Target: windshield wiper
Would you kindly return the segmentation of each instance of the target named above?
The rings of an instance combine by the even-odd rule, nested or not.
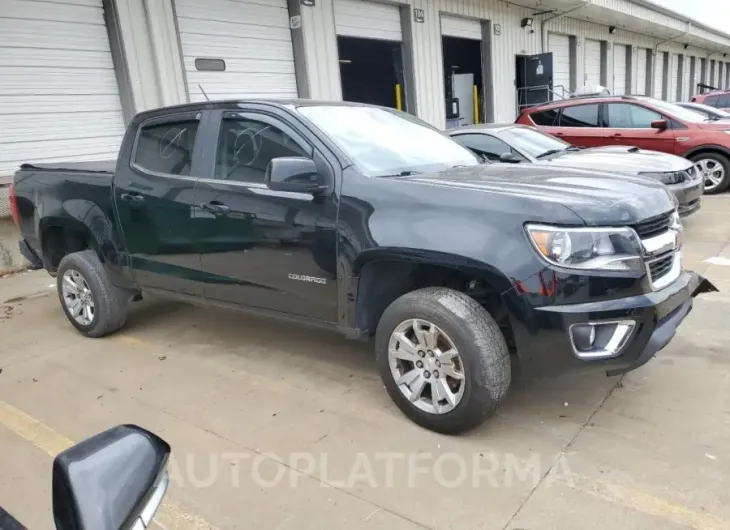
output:
[[[380,177],[392,177],[411,176],[421,174],[422,174],[422,172],[413,170],[405,170],[398,173],[385,175],[380,175]]]
[[[552,155],[561,153],[567,150],[568,149],[562,148],[564,149],[555,149],[549,150],[537,156],[536,158],[541,158]]]

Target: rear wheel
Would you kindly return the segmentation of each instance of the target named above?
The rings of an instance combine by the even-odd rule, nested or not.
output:
[[[74,327],[83,334],[89,337],[100,337],[118,330],[123,326],[127,318],[130,293],[118,288],[111,284],[96,253],[90,249],[66,255],[60,262],[57,273],[57,289],[60,301],[65,314]]]
[[[691,159],[699,169],[704,182],[704,190],[706,194],[713,194],[720,193],[726,190],[730,184],[730,159],[719,153],[710,152],[694,155]]]
[[[462,293],[444,288],[425,288],[405,294],[393,302],[385,311],[378,325],[376,336],[376,355],[379,372],[389,394],[405,415],[418,424],[431,430],[444,433],[458,433],[479,425],[494,413],[506,395],[511,378],[509,353],[501,331],[489,313],[470,297]]]

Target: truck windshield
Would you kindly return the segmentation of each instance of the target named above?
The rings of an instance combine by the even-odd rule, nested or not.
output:
[[[374,177],[395,176],[439,171],[456,166],[474,166],[480,164],[475,155],[436,129],[412,116],[402,112],[377,107],[334,105],[302,106],[297,110],[330,137],[354,162],[365,175]]]

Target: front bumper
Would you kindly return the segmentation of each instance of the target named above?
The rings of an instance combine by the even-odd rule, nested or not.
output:
[[[699,210],[701,206],[701,198],[704,192],[704,184],[702,178],[668,186],[677,199],[679,204],[678,208],[678,212],[681,217],[685,217]]]
[[[690,271],[684,271],[675,282],[661,290],[624,298],[576,304],[538,307],[532,313],[527,334],[516,338],[521,366],[524,371],[543,374],[560,373],[577,369],[604,370],[609,375],[622,374],[642,366],[671,341],[681,323],[691,310],[694,297],[703,292],[718,291],[708,280]],[[569,331],[571,325],[633,319],[635,325],[627,341],[614,357],[587,360],[579,358],[574,351]]]

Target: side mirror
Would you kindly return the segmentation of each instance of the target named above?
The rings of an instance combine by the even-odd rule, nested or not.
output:
[[[171,446],[154,434],[132,424],[115,427],[89,438],[59,454],[53,461],[52,492],[54,521],[58,530],[116,530],[132,528],[139,530],[147,529],[166,492],[169,480],[166,470]]]
[[[661,120],[655,120],[651,122],[651,128],[660,130],[664,130],[668,128],[668,124],[667,120],[663,119],[659,119]]]
[[[519,157],[513,153],[511,152],[506,152],[502,154],[501,154],[499,158],[499,161],[505,163],[521,163],[521,161]]]
[[[327,189],[327,186],[322,184],[315,164],[313,160],[303,157],[281,157],[272,159],[267,166],[265,177],[265,181],[269,189],[277,191],[282,191],[308,193],[318,193]]]

